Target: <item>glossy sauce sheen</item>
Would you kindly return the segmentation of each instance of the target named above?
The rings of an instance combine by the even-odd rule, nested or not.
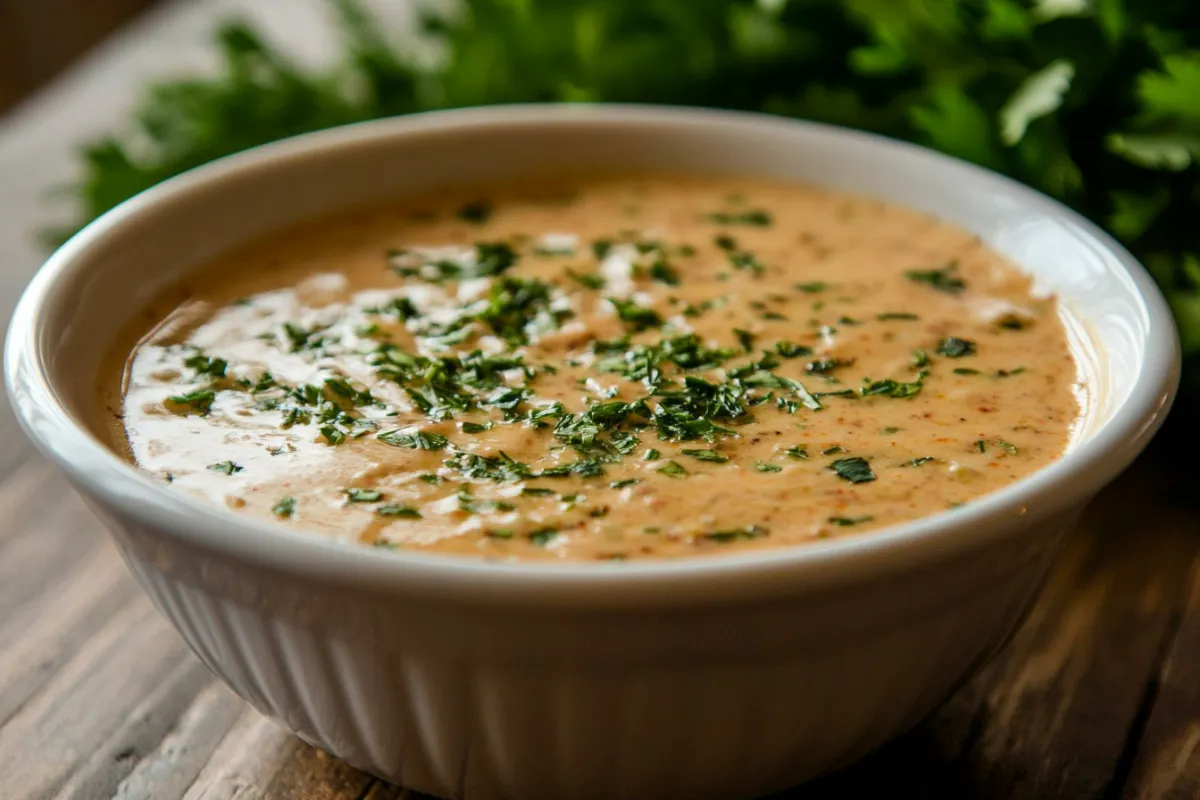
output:
[[[101,391],[120,446],[138,465],[172,485],[247,514],[365,544],[508,559],[632,559],[726,553],[848,535],[952,509],[1049,464],[1063,452],[1080,409],[1074,393],[1078,372],[1053,298],[1033,298],[1028,279],[964,231],[893,205],[808,188],[754,181],[652,176],[585,180],[559,186],[479,188],[308,222],[225,256],[161,299],[119,348]]]

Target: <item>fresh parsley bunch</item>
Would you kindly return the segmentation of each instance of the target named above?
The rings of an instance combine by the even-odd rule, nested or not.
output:
[[[331,0],[344,36],[346,58],[332,70],[317,74],[302,71],[243,24],[228,24],[217,35],[225,66],[216,77],[169,81],[148,89],[131,130],[84,148],[85,177],[78,187],[85,221],[165,178],[223,155],[290,135],[349,122],[428,109],[524,101],[629,101],[748,109],[836,123],[912,140],[1012,176],[1076,207],[1132,247],[1163,287],[1180,324],[1191,386],[1200,390],[1200,46],[1200,10],[1189,0],[472,0],[449,15],[424,14],[423,29],[445,55],[432,66],[391,40],[354,0]]]

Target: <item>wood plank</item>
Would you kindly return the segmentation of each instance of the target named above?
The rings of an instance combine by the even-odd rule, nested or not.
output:
[[[181,715],[176,725],[152,752],[145,754],[118,786],[113,796],[117,800],[174,800],[182,797],[197,777],[223,739],[247,710],[245,703],[222,684],[210,677],[209,683],[194,699],[191,705]]]
[[[1182,616],[1180,627],[1163,670],[1154,685],[1154,699],[1123,796],[1132,800],[1191,800],[1200,796],[1200,569],[1193,569],[1187,603]],[[1193,536],[1198,532],[1193,520],[1189,520]]]

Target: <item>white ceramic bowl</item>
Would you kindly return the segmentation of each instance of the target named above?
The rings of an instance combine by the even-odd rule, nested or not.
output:
[[[919,148],[836,128],[745,114],[631,107],[510,107],[419,115],[308,135],[217,162],[149,190],[101,218],[55,253],[29,286],[13,318],[6,347],[6,377],[16,411],[30,438],[62,468],[109,527],[134,576],[202,659],[243,697],[302,737],[365,770],[436,796],[479,798],[751,798],[801,782],[866,752],[917,722],[1000,646],[1035,596],[1062,537],[1086,502],[1133,459],[1160,425],[1178,381],[1178,347],[1171,315],[1147,273],[1110,238],[1064,207],[1004,178]],[[116,329],[177,275],[233,245],[298,219],[367,201],[444,184],[579,169],[658,169],[758,175],[826,184],[924,209],[972,230],[1065,298],[1090,375],[1088,413],[1067,455],[1051,467],[962,509],[860,536],[753,554],[659,563],[503,565],[345,546],[286,527],[256,522],[169,490],[119,459],[100,439],[93,401],[97,364]]]

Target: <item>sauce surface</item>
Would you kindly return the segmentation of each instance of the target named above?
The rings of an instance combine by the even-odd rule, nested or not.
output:
[[[378,547],[422,549],[503,559],[635,559],[720,553],[850,535],[957,507],[1049,464],[1063,452],[1080,409],[1073,392],[1078,373],[1054,299],[1033,297],[1029,280],[970,234],[904,208],[818,189],[748,180],[639,175],[551,185],[483,187],[352,212],[296,226],[220,258],[159,299],[115,352],[101,392],[117,443],[128,458],[173,486],[246,513]]]

